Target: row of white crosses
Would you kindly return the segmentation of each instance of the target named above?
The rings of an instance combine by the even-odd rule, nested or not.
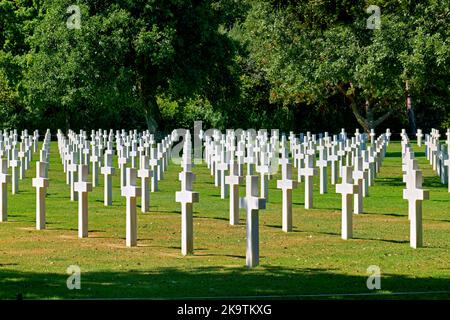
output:
[[[363,213],[362,198],[368,195],[368,187],[374,183],[375,175],[380,169],[390,135],[388,131],[375,140],[375,134],[372,130],[370,137],[370,145],[366,149],[367,136],[361,134],[357,130],[353,139],[347,139],[344,129],[338,137],[333,135],[333,141],[326,132],[323,138],[321,134],[318,139],[309,132],[304,136],[299,136],[303,141],[299,142],[292,132],[289,137],[292,154],[295,163],[299,169],[298,182],[292,179],[292,166],[285,136],[283,135],[280,143],[276,135],[268,140],[266,132],[259,132],[255,137],[249,132],[243,132],[236,137],[232,130],[225,135],[216,130],[211,136],[204,136],[200,132],[200,137],[205,139],[205,160],[215,178],[215,185],[221,187],[221,197],[225,198],[224,194],[228,194],[225,188],[229,186],[230,192],[229,206],[230,224],[235,225],[239,223],[239,209],[237,201],[239,186],[243,181],[243,166],[247,164],[247,197],[253,197],[253,211],[264,208],[267,197],[267,180],[277,168],[273,169],[273,165],[281,165],[281,180],[277,181],[277,187],[282,190],[282,230],[286,232],[292,231],[292,190],[297,187],[299,181],[305,180],[305,208],[312,208],[312,179],[317,173],[314,163],[317,151],[319,155],[319,159],[316,164],[321,172],[320,187],[320,193],[327,193],[327,167],[331,162],[332,170],[332,183],[336,185],[341,166],[345,162],[349,168],[344,170],[344,181],[351,180],[352,188],[354,197],[353,206],[347,206],[351,213]],[[247,265],[251,267],[258,264],[258,240],[255,213],[251,214],[247,212],[248,217],[247,230]],[[351,220],[348,224],[344,219],[342,224],[349,228],[350,232],[343,231],[343,238],[351,238]],[[248,178],[254,174],[255,168],[261,179],[259,194],[261,198],[258,198],[257,178]],[[241,199],[241,207],[249,209],[245,201]],[[349,179],[346,178],[350,169]],[[281,159],[277,158],[281,152]],[[229,175],[225,176],[227,170]]]
[[[370,173],[364,170],[363,158],[357,152],[353,158],[353,165],[347,161],[345,166],[342,167],[342,181],[340,184],[336,184],[336,193],[342,194],[341,215],[341,237],[345,240],[353,238],[353,214],[358,214],[363,213],[363,197],[368,194],[368,189]],[[384,157],[388,141],[387,134],[383,134],[374,142],[376,157],[381,159],[375,161],[375,169],[371,169],[374,173],[381,168],[381,162]]]
[[[32,185],[36,190],[36,229],[41,230],[45,229],[46,225],[46,208],[45,201],[47,188],[49,187],[49,174],[50,148],[51,137],[50,130],[47,130],[44,139],[42,147],[40,151],[40,159],[36,163],[36,177],[32,179]]]
[[[229,192],[229,219],[231,225],[239,225],[239,208],[246,209],[246,265],[250,268],[256,267],[259,263],[259,209],[265,209],[267,193],[267,180],[270,173],[269,162],[276,156],[274,148],[266,148],[264,141],[267,141],[267,136],[258,132],[258,137],[254,137],[248,132],[244,132],[238,137],[235,136],[233,131],[229,131],[226,136],[222,135],[216,130],[211,136],[204,136],[201,131],[200,138],[205,138],[205,159],[207,164],[215,178],[216,186],[221,185],[221,195],[224,199]],[[247,174],[245,178],[246,186],[246,194],[244,198],[239,198],[239,185],[245,181],[243,176],[245,164]],[[255,173],[255,169],[260,175],[264,182],[258,187],[259,178]],[[277,145],[276,139],[272,139],[271,144]],[[285,216],[289,209],[288,207],[284,214]],[[229,175],[224,175],[227,170]],[[285,218],[286,221],[290,220]]]
[[[33,153],[37,151],[37,143],[39,136],[38,130],[34,131],[33,136],[29,135],[27,130],[23,130],[20,136],[20,142],[17,130],[9,131],[4,130],[2,134],[0,131],[0,158],[6,158],[8,168],[11,168],[12,174],[12,194],[15,194],[19,192],[19,181],[24,179],[26,175],[26,171],[30,169],[30,164],[33,159]]]
[[[179,179],[181,182],[181,190],[175,193],[175,201],[181,203],[181,251],[182,255],[186,255],[193,254],[193,203],[198,202],[199,200],[199,193],[193,191],[193,183],[195,180],[195,175],[192,171],[193,164],[192,161],[192,148],[191,137],[189,131],[187,131],[184,137],[183,152],[181,164],[183,170],[179,173]]]
[[[104,130],[92,131],[90,136],[91,140],[87,140],[87,133],[81,130],[79,134],[69,130],[67,137],[59,130],[57,135],[59,152],[67,175],[66,182],[71,186],[71,201],[78,201],[78,237],[83,238],[88,236],[88,194],[94,187],[98,186],[98,173],[104,174],[104,206],[112,206],[112,176],[116,172],[113,163],[113,157],[117,151],[120,174],[121,195],[126,198],[126,245],[130,247],[137,245],[137,219],[136,206],[137,198],[141,197],[141,212],[148,212],[150,207],[149,194],[158,190],[158,180],[162,179],[169,162],[170,148],[173,142],[170,136],[165,137],[161,142],[156,144],[152,135],[147,131],[139,133],[135,130],[128,133],[124,130],[113,132]],[[89,179],[90,165],[92,165],[92,183]],[[141,186],[137,187],[137,176],[141,181]],[[125,167],[128,163],[132,167]],[[139,158],[139,169],[137,169],[138,163]]]
[[[135,131],[128,134],[124,131],[117,131],[115,135],[112,130],[108,133],[100,130],[91,132],[91,143],[87,139],[87,135],[83,131],[78,135],[70,131],[67,138],[60,132],[58,132],[58,142],[62,161],[64,165],[64,169],[67,174],[67,183],[71,185],[71,200],[75,201],[77,196],[73,187],[77,177],[76,173],[79,164],[89,165],[90,161],[92,164],[92,181],[93,187],[97,187],[99,179],[98,176],[99,172],[104,175],[104,191],[105,195],[104,200],[105,207],[112,204],[112,176],[115,172],[112,162],[112,158],[117,150],[117,156],[118,166],[120,173],[120,186],[124,187],[126,179],[126,167],[129,163],[131,168],[139,169],[143,177],[139,176],[146,185],[151,178],[150,188],[152,193],[158,190],[158,180],[163,179],[163,174],[167,167],[170,154],[169,150],[171,142],[168,136],[154,147],[153,136],[145,132],[141,135]],[[148,202],[149,196],[144,196],[143,202],[145,211],[149,208]],[[139,157],[139,168],[137,168],[137,162]],[[144,192],[147,195],[147,187]],[[113,148],[115,143],[116,149]],[[79,156],[82,152],[83,156]]]
[[[19,180],[25,179],[25,172],[30,169],[30,164],[33,158],[33,154],[37,151],[39,135],[38,130],[34,131],[33,136],[29,135],[27,130],[23,130],[21,133],[19,142],[19,136],[16,130],[10,131],[4,130],[2,133],[0,130],[0,222],[5,222],[8,218],[8,198],[7,187],[8,183],[12,182],[12,194],[17,194],[19,191]],[[8,172],[9,168],[11,168],[12,178]]]
[[[369,185],[373,185],[375,176],[380,169],[390,135],[389,130],[376,140],[374,130],[370,134],[370,144],[366,149],[367,135],[360,134],[358,129],[352,139],[347,139],[347,135],[343,129],[339,136],[329,137],[327,132],[323,137],[320,133],[318,138],[309,132],[305,135],[301,134],[298,140],[292,132],[289,137],[291,150],[295,167],[298,167],[298,182],[305,181],[305,209],[313,208],[313,176],[317,175],[318,171],[314,164],[317,151],[319,155],[319,159],[316,163],[320,171],[320,193],[328,193],[327,182],[327,168],[331,163],[331,184],[336,184],[344,163],[356,167],[352,175],[361,191],[355,195],[355,213],[363,213],[362,198],[368,196]],[[228,194],[228,187],[234,188],[233,193],[237,192],[239,186],[234,183],[242,176],[244,163],[247,167],[247,175],[252,175],[256,170],[260,175],[260,195],[268,201],[268,192],[267,183],[271,176],[276,171],[279,163],[282,167],[282,178],[287,186],[281,187],[283,183],[279,182],[286,201],[283,217],[283,230],[292,230],[289,226],[289,209],[292,205],[287,187],[291,184],[286,173],[293,170],[284,165],[289,161],[289,153],[285,136],[278,142],[278,131],[269,139],[266,131],[259,131],[256,136],[244,131],[236,136],[234,131],[230,130],[225,134],[215,130],[212,135],[203,137],[203,132],[199,136],[205,140],[205,160],[215,178],[215,185],[221,187],[221,197],[225,198]],[[230,195],[230,224],[236,224],[238,220],[235,197]],[[238,173],[229,174],[234,177],[226,179],[225,172],[230,171],[236,161],[237,169]],[[279,153],[281,153],[281,160],[277,161]],[[296,187],[293,183],[292,188]]]
[[[439,138],[440,140],[441,135],[437,129],[432,129],[430,134],[425,134],[425,146],[426,144],[425,153],[427,158],[432,166],[433,170],[436,171],[437,175],[440,176],[441,183],[448,185],[448,192],[450,192],[450,129],[447,129],[446,134],[446,139],[445,144],[441,144]],[[419,133],[416,134],[416,135],[419,142]]]
[[[423,247],[422,202],[423,201],[429,199],[429,191],[422,188],[423,179],[422,177],[422,173],[419,169],[417,160],[414,157],[414,153],[409,143],[409,139],[405,132],[402,132],[402,162],[403,180],[406,184],[406,189],[403,190],[403,199],[408,200],[408,218],[410,222],[410,246],[413,248]]]

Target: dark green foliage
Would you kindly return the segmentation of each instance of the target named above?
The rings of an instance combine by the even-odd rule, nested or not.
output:
[[[168,131],[178,127],[192,127],[194,120],[203,120],[204,126],[246,128],[279,128],[283,131],[338,131],[343,127],[350,129],[360,125],[366,130],[376,127],[379,132],[389,126],[395,132],[409,125],[405,104],[408,85],[417,125],[423,129],[448,127],[450,108],[450,50],[449,35],[450,11],[447,0],[403,1],[384,0],[376,3],[381,9],[381,30],[366,29],[368,1],[221,0],[164,0],[80,0],[74,2],[81,8],[81,30],[66,28],[67,8],[75,3],[71,0],[0,0],[0,127],[68,129],[132,128]]]

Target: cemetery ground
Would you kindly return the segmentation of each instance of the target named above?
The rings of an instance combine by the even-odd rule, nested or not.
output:
[[[47,209],[47,230],[35,231],[35,190],[30,184],[35,172],[36,155],[25,180],[20,180],[20,193],[15,195],[8,194],[9,211],[8,222],[0,223],[0,299],[15,299],[20,292],[25,299],[122,298],[155,298],[159,299],[223,297],[300,298],[322,298],[445,299],[450,298],[450,199],[446,185],[442,185],[423,154],[424,147],[420,148],[412,142],[424,176],[424,188],[430,190],[430,200],[423,202],[424,232],[424,248],[412,249],[409,244],[408,202],[402,199],[402,191],[405,186],[402,179],[400,142],[391,141],[380,172],[364,201],[365,214],[354,215],[354,239],[342,240],[340,234],[341,212],[341,196],[329,182],[328,194],[319,195],[318,176],[314,177],[314,209],[304,210],[304,181],[293,192],[293,232],[286,233],[281,230],[281,191],[275,187],[281,171],[270,180],[267,209],[260,211],[260,266],[249,271],[245,266],[245,210],[240,211],[240,226],[231,226],[229,222],[228,199],[220,200],[220,188],[215,187],[213,178],[205,165],[196,165],[192,171],[198,175],[193,189],[200,193],[200,202],[194,205],[194,255],[183,257],[180,251],[180,204],[175,202],[175,191],[181,190],[178,178],[180,167],[172,163],[159,184],[159,191],[150,194],[150,213],[142,213],[138,210],[138,246],[131,248],[125,247],[125,198],[120,196],[118,171],[113,179],[113,207],[103,207],[103,176],[100,176],[100,184],[89,196],[89,237],[81,240],[77,235],[78,216],[77,202],[71,202],[56,142],[52,142],[49,172],[50,184],[46,201]],[[81,290],[69,290],[66,285],[67,269],[71,264],[81,267]],[[371,264],[381,268],[381,290],[369,290],[366,285],[368,276],[367,269]],[[244,195],[246,187],[240,186],[240,194]],[[389,294],[407,292],[412,294]]]

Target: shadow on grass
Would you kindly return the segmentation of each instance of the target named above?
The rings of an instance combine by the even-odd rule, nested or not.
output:
[[[364,212],[364,214],[375,215],[381,215],[397,217],[403,217],[407,216],[407,213],[391,213],[375,212]]]
[[[416,158],[421,157],[425,157],[425,152],[415,152],[415,157],[418,157]]]
[[[386,177],[382,178],[376,178],[375,182],[375,186],[389,186],[394,187],[405,186],[405,184],[403,181],[402,177]]]
[[[402,244],[409,243],[409,241],[407,240],[400,240],[382,239],[378,239],[363,237],[365,238],[355,237],[354,238],[354,239],[363,240],[378,241],[391,243],[398,244]]]
[[[282,230],[282,225],[277,225],[265,224],[264,226],[266,227],[273,228],[277,229]],[[293,227],[291,231],[289,232],[300,233],[304,232],[306,231],[300,230],[296,227]]]
[[[375,185],[378,186],[384,186],[401,187],[406,188],[406,184],[403,182],[403,178],[401,177],[384,177],[382,178],[376,178]],[[440,177],[438,176],[434,176],[430,177],[426,176],[423,179],[423,188],[445,188],[447,187],[440,182]]]
[[[401,158],[402,156],[401,150],[400,152],[386,152],[386,153],[385,157],[388,158]]]
[[[439,176],[433,176],[431,177],[424,177],[423,182],[423,187],[426,188],[441,188],[446,189],[447,187],[446,185],[442,184]]]
[[[286,268],[277,266],[263,267],[247,270],[244,266],[235,268],[221,267],[203,267],[182,269],[168,268],[145,270],[131,270],[119,272],[107,271],[84,272],[81,265],[81,290],[68,290],[66,284],[68,277],[64,270],[59,273],[25,272],[4,268],[0,273],[0,299],[15,299],[18,294],[25,299],[43,299],[47,298],[68,299],[115,298],[152,298],[156,299],[193,298],[245,297],[276,298],[286,297],[297,298],[352,298],[366,298],[373,299],[374,295],[366,296],[344,296],[350,294],[374,294],[374,291],[368,290],[366,286],[367,277],[366,270],[367,266],[361,266],[360,274],[356,275],[343,274],[323,269]],[[387,292],[418,292],[417,294],[401,295],[376,295],[380,298],[408,299],[415,298],[434,298],[439,299],[450,298],[450,278],[413,278],[402,275],[382,274],[382,291]]]
[[[216,220],[220,220],[229,222],[229,218],[220,217],[210,216],[195,216],[195,218],[211,219]]]

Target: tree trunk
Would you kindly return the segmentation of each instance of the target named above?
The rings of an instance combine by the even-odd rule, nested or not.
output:
[[[373,110],[370,104],[369,99],[366,99],[365,106],[366,118],[363,117],[358,109],[358,106],[354,97],[355,93],[355,89],[352,94],[348,94],[341,85],[337,85],[338,89],[346,98],[350,100],[350,106],[355,117],[358,122],[363,128],[366,133],[370,133],[370,129],[375,129],[378,125],[384,121],[392,114],[392,110],[390,110],[382,116],[375,120],[374,119]],[[350,87],[353,88],[353,85],[350,81]]]
[[[137,85],[142,106],[143,112],[148,130],[152,133],[155,133],[162,121],[161,113],[158,106],[156,98],[156,93],[150,88],[151,84],[147,83],[148,80],[144,77],[137,81]]]
[[[355,115],[356,119],[361,126],[363,127],[364,131],[369,132],[370,132],[370,129],[368,121],[361,115],[355,102],[352,102],[351,104],[351,108],[354,115]]]
[[[146,121],[148,130],[152,133],[155,133],[158,128],[160,123],[161,123],[161,114],[155,96],[152,95],[147,97],[144,101],[144,108]]]

